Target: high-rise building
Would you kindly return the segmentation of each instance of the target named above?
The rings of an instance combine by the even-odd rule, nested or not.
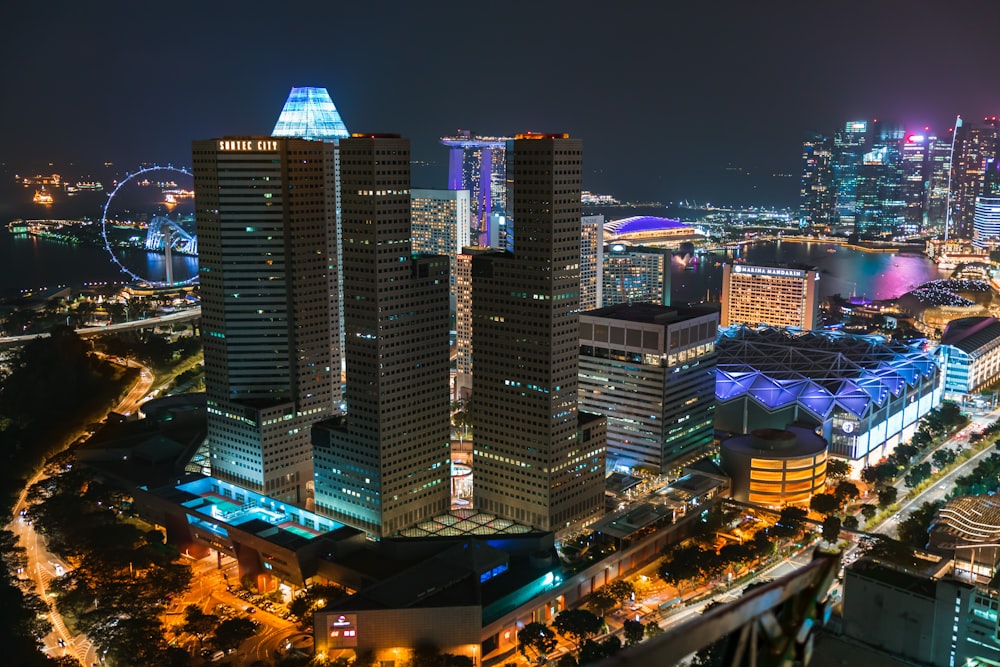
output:
[[[855,231],[862,236],[896,236],[902,231],[904,224],[903,170],[901,160],[900,144],[903,132],[899,127],[876,124],[874,131],[875,137],[858,166],[855,196]]]
[[[714,443],[715,381],[715,341],[719,319],[718,312],[706,309],[674,308],[648,303],[611,306],[580,314],[579,409],[607,417],[607,461],[609,467],[630,470],[637,467],[662,474],[681,467],[707,454]]]
[[[602,298],[603,257],[604,251],[604,215],[588,215],[581,217],[580,299],[580,307],[582,311],[601,308]]]
[[[832,154],[832,143],[830,138],[818,133],[808,133],[803,142],[801,173],[800,204],[800,221],[803,226],[814,230],[829,232],[835,217]]]
[[[819,326],[817,287],[819,273],[815,268],[807,267],[771,266],[726,263],[723,267],[721,326],[745,324],[750,326],[793,327],[809,330],[815,329]]]
[[[208,417],[207,428],[212,474],[285,502],[305,504],[312,471],[310,424],[331,415],[339,399],[340,356],[336,302],[337,289],[334,146],[326,143],[287,138],[261,137],[230,137],[193,143],[193,160],[202,304],[202,325]]]
[[[506,182],[504,153],[509,137],[475,136],[469,131],[458,130],[455,136],[441,138],[441,143],[449,148],[449,165],[448,188],[454,190],[465,189],[471,191],[472,214],[477,235],[476,242],[480,246],[491,245],[497,247],[493,240],[498,234],[492,227],[499,222],[495,216],[503,216],[506,209]]]
[[[450,261],[450,292],[453,313],[455,308],[456,258],[463,248],[470,244],[470,194],[468,190],[412,189],[411,194],[411,223],[413,251],[417,253],[448,256]]]
[[[904,221],[902,232],[908,235],[916,235],[924,231],[927,224],[925,219],[928,209],[928,159],[930,142],[927,136],[922,134],[909,134],[902,143],[900,156],[902,171],[902,193],[904,204]]]
[[[469,398],[473,390],[473,350],[472,346],[473,326],[472,295],[472,267],[474,255],[494,251],[490,248],[468,247],[457,257],[456,268],[457,272],[456,283],[456,329],[455,352],[456,373],[454,391],[455,400]]]
[[[317,511],[380,538],[447,510],[450,506],[449,421],[448,257],[412,254],[410,218],[410,142],[395,135],[355,135],[340,142],[343,211],[344,313],[347,415],[315,425],[313,435]]]
[[[946,212],[949,204],[949,183],[951,175],[952,145],[952,137],[954,129],[947,136],[939,137],[932,136],[928,138],[928,173],[927,222],[928,229],[943,233],[947,216]]]
[[[642,246],[633,246],[617,243],[605,247],[604,258],[602,306],[611,306],[619,304],[646,302],[669,306],[671,301],[671,263],[673,255],[670,249]]]
[[[565,135],[525,134],[507,144],[508,212],[515,232],[514,251],[474,255],[472,262],[473,299],[474,399],[479,407],[474,445],[475,507],[544,530],[555,530],[597,517],[603,509],[605,463],[602,421],[583,419],[578,413],[579,318],[582,143]]]
[[[864,121],[850,121],[845,124],[844,130],[835,133],[832,159],[833,175],[836,198],[836,214],[839,223],[850,227],[855,223],[858,170],[864,153],[868,151],[868,123]]]
[[[994,118],[984,119],[984,127],[975,127],[968,123],[961,122],[957,124],[954,151],[951,193],[952,213],[952,233],[959,238],[972,239],[976,199],[982,192],[987,162],[998,157],[998,138],[1000,138],[1000,121]]]
[[[1000,197],[979,196],[976,201],[974,218],[973,243],[977,248],[1000,248]]]

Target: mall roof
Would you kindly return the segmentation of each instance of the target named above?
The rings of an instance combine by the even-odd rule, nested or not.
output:
[[[621,234],[654,231],[662,231],[674,229],[685,229],[690,227],[677,220],[652,216],[635,216],[606,223],[604,227],[605,231],[616,235]]]
[[[968,317],[953,320],[947,325],[941,339],[941,344],[953,346],[967,353],[973,353],[987,346],[1000,338],[1000,322],[992,317]]]
[[[747,396],[769,410],[774,410],[797,402],[824,421],[837,405],[857,417],[863,416],[873,404],[881,406],[892,396],[899,396],[906,385],[915,386],[934,374],[936,366],[932,356],[923,350],[923,341],[910,344],[870,335],[861,336],[832,331],[802,331],[769,328],[753,329],[744,326],[722,331],[718,345],[716,396],[722,402]]]

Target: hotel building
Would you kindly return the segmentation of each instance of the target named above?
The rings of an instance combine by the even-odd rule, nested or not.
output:
[[[808,330],[819,328],[817,286],[819,274],[815,268],[801,267],[766,266],[726,263],[723,268],[721,327],[743,324],[750,326],[793,327]]]

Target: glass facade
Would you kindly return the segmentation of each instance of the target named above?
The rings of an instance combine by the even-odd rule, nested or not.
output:
[[[293,87],[288,97],[272,132],[272,136],[297,137],[314,140],[332,141],[347,138],[350,134],[326,88],[310,87]]]

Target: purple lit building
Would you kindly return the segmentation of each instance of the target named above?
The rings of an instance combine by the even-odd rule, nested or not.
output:
[[[716,369],[716,430],[745,434],[760,428],[784,429],[787,424],[810,427],[829,441],[831,455],[865,464],[876,461],[912,434],[919,419],[940,403],[942,390],[939,371],[933,356],[921,348],[875,336],[854,336],[828,331],[797,332],[767,328],[756,330],[741,327],[722,332],[717,347],[719,356]]]
[[[449,148],[449,172],[447,189],[452,190],[469,190],[471,194],[472,211],[475,221],[475,226],[480,235],[479,246],[492,245],[490,228],[495,216],[503,216],[506,208],[505,150],[510,137],[474,136],[468,131],[458,130],[455,136],[440,138],[441,143]]]

